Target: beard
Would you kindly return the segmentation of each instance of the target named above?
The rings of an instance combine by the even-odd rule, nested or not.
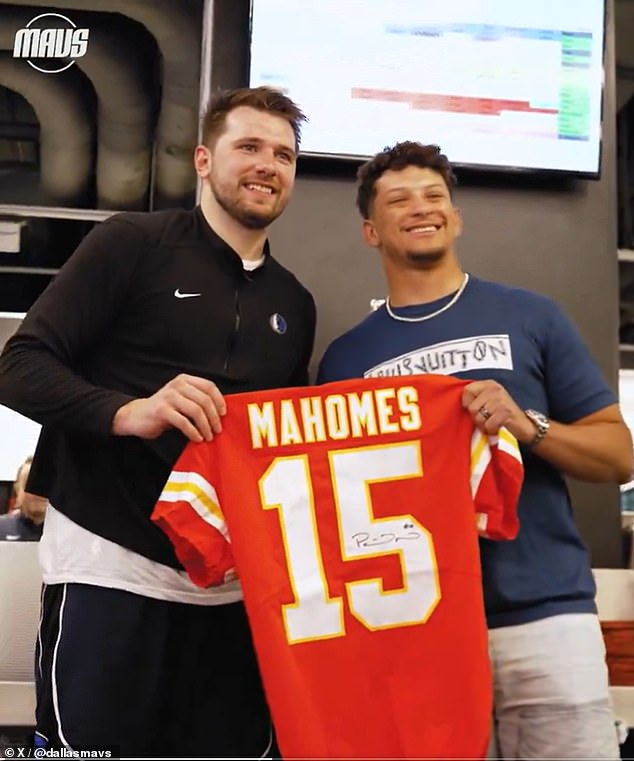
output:
[[[225,186],[211,178],[210,187],[212,193],[219,206],[232,218],[248,229],[255,230],[264,229],[280,216],[285,207],[278,204],[268,210],[249,207],[238,197],[238,190],[230,190]]]
[[[443,259],[446,253],[446,248],[439,248],[437,249],[422,252],[420,251],[406,251],[406,257],[408,262],[418,268],[423,269],[433,266]]]

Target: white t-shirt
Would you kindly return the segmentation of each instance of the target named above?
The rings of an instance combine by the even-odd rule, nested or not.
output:
[[[39,556],[45,584],[81,583],[124,590],[135,594],[162,600],[199,605],[215,605],[231,603],[243,599],[239,581],[232,581],[224,585],[205,589],[193,584],[186,573],[156,562],[93,533],[78,525],[49,504],[46,514],[43,533],[39,545]]]

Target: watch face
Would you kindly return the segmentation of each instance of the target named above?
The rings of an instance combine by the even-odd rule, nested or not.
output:
[[[549,425],[549,421],[546,415],[540,412],[531,409],[526,411],[527,416],[536,423],[539,427],[543,427],[547,428]]]

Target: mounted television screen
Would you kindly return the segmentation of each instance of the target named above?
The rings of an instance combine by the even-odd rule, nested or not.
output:
[[[302,154],[357,159],[369,156],[388,145],[407,139],[438,144],[455,165],[507,169],[554,170],[597,178],[600,166],[605,0],[440,0],[251,0],[250,86],[269,85],[282,89],[301,106],[311,121],[303,128]]]

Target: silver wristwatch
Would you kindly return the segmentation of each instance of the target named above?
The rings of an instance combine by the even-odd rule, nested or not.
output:
[[[528,443],[528,447],[532,448],[539,444],[546,435],[550,426],[550,422],[547,416],[540,412],[532,409],[528,409],[524,411],[526,416],[531,420],[536,429],[536,433],[533,439]]]

